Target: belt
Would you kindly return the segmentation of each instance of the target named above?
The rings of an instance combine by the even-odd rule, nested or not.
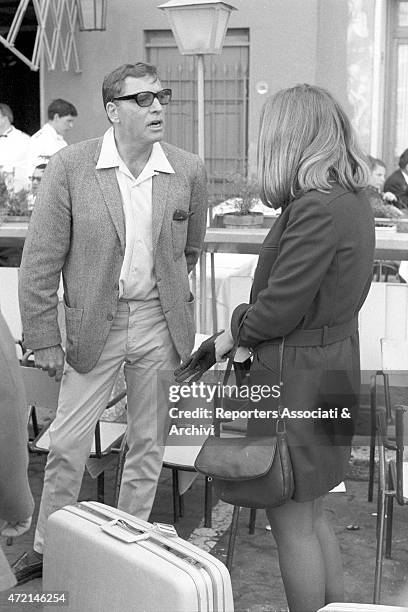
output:
[[[357,317],[348,322],[334,326],[324,326],[318,329],[299,329],[292,332],[285,336],[285,346],[302,346],[306,347],[323,346],[343,340],[351,336],[358,331],[358,321]],[[276,344],[280,344],[283,338],[276,338],[276,339],[265,341],[253,348],[256,351],[265,345]]]

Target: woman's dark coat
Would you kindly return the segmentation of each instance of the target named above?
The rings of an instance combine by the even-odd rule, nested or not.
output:
[[[281,338],[285,336],[282,405],[292,411],[323,410],[318,413],[330,418],[307,418],[285,418],[295,478],[295,501],[307,501],[323,495],[344,479],[350,452],[351,439],[357,411],[360,379],[359,346],[357,316],[370,287],[375,243],[374,219],[370,205],[363,191],[352,192],[334,184],[330,193],[312,191],[291,203],[284,211],[271,229],[262,246],[251,292],[251,305],[239,305],[233,313],[231,328],[234,338],[239,334],[239,345],[253,348],[254,354],[251,375],[253,384],[278,384]],[[274,419],[252,419],[248,426],[248,435],[262,435],[275,432]],[[266,399],[252,404],[252,408],[272,410],[278,408],[278,400]]]

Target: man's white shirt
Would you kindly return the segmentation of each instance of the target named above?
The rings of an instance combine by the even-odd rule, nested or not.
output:
[[[54,127],[50,123],[46,123],[43,127],[32,136],[30,144],[31,152],[31,171],[37,166],[44,163],[48,163],[50,157],[55,153],[63,148],[68,144],[60,134],[58,134]]]
[[[3,172],[14,173],[14,189],[17,191],[23,188],[27,188],[29,183],[30,165],[30,136],[12,126],[10,126],[6,132],[0,136],[0,168]]]
[[[137,178],[133,176],[118,153],[115,141],[113,128],[111,126],[104,135],[101,149],[97,164],[95,169],[115,168],[123,205],[125,220],[126,242],[125,253],[119,280],[119,294],[123,299],[146,300],[159,297],[154,270],[152,238],[152,177],[161,172],[175,174],[159,142],[154,143],[151,154],[144,168]]]

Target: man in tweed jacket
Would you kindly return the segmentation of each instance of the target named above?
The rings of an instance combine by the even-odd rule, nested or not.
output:
[[[207,198],[205,168],[197,156],[163,143],[164,107],[170,101],[171,91],[162,89],[154,66],[138,63],[123,65],[105,77],[103,88],[104,105],[111,127],[102,138],[82,142],[57,152],[49,162],[37,198],[25,246],[20,274],[20,299],[25,345],[34,350],[36,365],[62,381],[57,414],[50,430],[51,441],[33,553],[29,553],[15,565],[20,583],[40,574],[46,521],[50,513],[77,500],[85,463],[90,451],[96,423],[109,399],[118,372],[124,361],[128,400],[128,451],[120,491],[119,508],[148,520],[162,464],[163,441],[168,423],[168,408],[161,373],[172,372],[179,362],[190,354],[194,340],[194,301],[189,289],[188,274],[196,264],[205,234]],[[66,355],[61,346],[61,336],[57,321],[58,289],[61,271],[63,276],[66,329]]]

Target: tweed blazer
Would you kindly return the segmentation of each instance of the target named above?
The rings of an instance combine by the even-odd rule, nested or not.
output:
[[[44,174],[29,227],[19,275],[19,294],[25,346],[34,350],[60,344],[61,335],[57,320],[58,290],[61,271],[63,277],[66,330],[66,360],[76,371],[83,373],[90,371],[98,361],[116,313],[119,296],[119,279],[125,251],[125,223],[122,200],[114,168],[96,169],[103,138],[82,142],[65,148],[52,157]],[[188,356],[194,344],[194,298],[190,292],[188,275],[198,260],[205,234],[207,201],[206,172],[200,157],[162,142],[163,149],[175,172],[171,174],[160,173],[152,178],[152,236],[154,268],[161,305],[176,349],[183,360]],[[185,211],[182,215],[173,216],[176,210]]]

